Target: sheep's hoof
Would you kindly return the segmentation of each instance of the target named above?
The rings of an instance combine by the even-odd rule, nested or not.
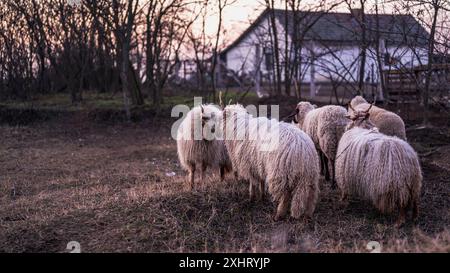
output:
[[[304,216],[303,218],[303,222],[306,224],[311,224],[312,222],[313,221],[311,216]]]
[[[285,217],[283,216],[281,216],[277,214],[275,214],[272,218],[273,221],[276,222],[282,221]]]

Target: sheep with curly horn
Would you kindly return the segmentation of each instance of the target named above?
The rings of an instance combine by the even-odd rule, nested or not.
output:
[[[404,122],[400,116],[392,112],[376,106],[372,105],[369,111],[370,115],[370,121],[378,128],[381,133],[391,136],[396,136],[406,141],[406,133],[405,126]],[[368,108],[370,104],[361,96],[356,96],[349,102],[348,109],[349,115],[356,111],[362,111]]]
[[[422,182],[422,174],[418,156],[412,147],[405,141],[395,136],[388,136],[379,132],[370,119],[373,104],[365,108],[359,107],[347,116],[352,121],[348,124],[339,144],[336,159],[336,173],[337,185],[341,192],[341,199],[345,200],[348,196],[356,196],[369,201],[382,213],[391,213],[395,211],[399,212],[397,226],[401,226],[405,221],[407,209],[412,208],[414,220],[418,215],[418,207]]]
[[[321,172],[327,181],[332,181],[332,185],[335,186],[335,159],[339,141],[349,120],[346,117],[347,112],[344,107],[333,105],[324,106],[319,108],[309,102],[303,101],[298,103],[295,112],[292,116],[300,129],[304,131],[310,136],[314,143],[319,155]]]
[[[188,170],[188,179],[191,190],[194,190],[194,178],[196,169],[200,169],[201,173],[201,179],[203,180],[205,171],[208,167],[215,168],[219,168],[221,181],[226,173],[232,170],[231,162],[227,153],[223,140],[216,139],[214,135],[206,139],[204,132],[209,128],[213,134],[215,124],[211,120],[222,112],[215,105],[201,105],[195,107],[189,111],[185,118],[181,123],[177,133],[177,151],[180,163],[183,169]]]

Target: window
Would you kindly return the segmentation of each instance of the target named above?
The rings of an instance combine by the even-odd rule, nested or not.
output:
[[[268,70],[272,70],[273,68],[273,53],[271,48],[267,47],[266,46],[263,50],[265,62],[266,69]]]

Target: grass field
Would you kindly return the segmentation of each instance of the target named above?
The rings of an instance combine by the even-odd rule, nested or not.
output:
[[[221,183],[216,173],[210,172],[205,181],[199,182],[197,191],[190,191],[178,162],[175,142],[169,133],[174,119],[166,117],[145,119],[135,123],[116,122],[108,123],[92,120],[81,110],[74,114],[18,126],[1,124],[0,132],[0,252],[65,252],[68,241],[78,241],[83,252],[303,252],[368,252],[365,245],[370,241],[379,241],[384,252],[450,252],[450,130],[447,124],[424,130],[411,127],[407,133],[408,139],[420,155],[424,176],[419,219],[416,226],[409,222],[401,230],[394,227],[396,215],[388,216],[380,215],[370,204],[352,199],[347,209],[337,206],[338,192],[322,179],[320,199],[311,223],[292,220],[273,222],[271,218],[275,206],[268,198],[259,203],[248,202],[247,184],[236,182],[231,176]]]

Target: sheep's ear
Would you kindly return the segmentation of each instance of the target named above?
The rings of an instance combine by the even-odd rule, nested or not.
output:
[[[312,105],[314,109],[318,108],[319,107],[315,104]]]
[[[346,117],[344,118],[351,119],[351,115],[349,114],[348,114],[344,116]]]
[[[228,103],[228,105],[231,105],[232,101],[232,99],[230,99]]]
[[[200,105],[202,115],[203,113],[204,115],[204,109],[202,105]]]

